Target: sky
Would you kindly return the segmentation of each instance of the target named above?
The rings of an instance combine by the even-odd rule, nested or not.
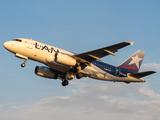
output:
[[[0,119],[3,120],[54,120],[52,119],[61,120],[63,119],[68,120],[76,119],[77,120],[95,120],[99,119],[104,120],[108,119],[117,120],[158,120],[160,116],[160,79],[160,55],[159,57],[160,31],[160,0],[78,0],[29,0],[25,1],[21,0],[1,0],[0,3],[0,52],[1,56],[0,69]],[[40,77],[34,74],[34,70],[37,65],[43,66],[43,64],[29,60],[27,62],[25,68],[21,68],[22,59],[17,58],[3,47],[4,42],[11,40],[15,38],[28,38],[76,53],[80,53],[119,43],[125,41],[130,42],[134,41],[135,42],[133,46],[128,46],[118,51],[115,56],[105,56],[101,61],[117,66],[138,50],[142,50],[146,52],[146,54],[140,71],[154,70],[158,73],[145,77],[147,81],[144,83],[133,83],[129,84],[121,83],[116,83],[85,78],[72,80],[68,86],[63,87],[60,80],[53,80]]]

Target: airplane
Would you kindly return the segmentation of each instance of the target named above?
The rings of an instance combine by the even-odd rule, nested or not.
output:
[[[21,38],[17,38],[10,41],[6,41],[3,45],[8,51],[12,52],[15,56],[16,57],[23,59],[25,61],[21,64],[21,68],[26,66],[26,62],[28,59],[36,61],[44,64],[46,66],[36,66],[35,69],[35,74],[42,77],[47,78],[54,79],[58,79],[62,80],[62,85],[65,86],[69,84],[68,80],[73,80],[76,76],[77,80],[83,77],[87,77],[99,80],[118,82],[132,83],[139,82],[145,82],[146,80],[142,78],[146,76],[157,72],[153,71],[149,71],[143,72],[138,73],[139,70],[144,57],[145,53],[144,51],[139,50],[136,52],[121,64],[118,66],[113,66],[109,64],[105,63],[102,62],[101,58],[108,55],[114,55],[115,57],[115,52],[118,52],[118,50],[129,45],[133,45],[134,42],[123,42],[109,46],[94,50],[83,53],[77,54],[70,52],[66,51],[62,49],[45,44],[31,39]]]

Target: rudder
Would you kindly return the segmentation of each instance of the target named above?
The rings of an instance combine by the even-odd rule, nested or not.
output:
[[[138,73],[139,70],[142,63],[143,59],[145,55],[145,52],[140,50],[139,50],[136,52],[125,61],[120,65],[118,67],[122,68],[129,72],[130,73]]]

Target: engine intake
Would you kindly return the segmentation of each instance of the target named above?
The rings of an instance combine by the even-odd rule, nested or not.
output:
[[[57,79],[58,78],[58,74],[54,71],[46,67],[42,66],[36,66],[35,70],[35,74],[42,77],[53,79]]]

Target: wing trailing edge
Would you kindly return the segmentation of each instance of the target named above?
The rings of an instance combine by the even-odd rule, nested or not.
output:
[[[86,62],[86,61],[90,63],[95,60],[99,60],[101,61],[100,57],[101,58],[108,55],[114,55],[115,57],[115,52],[116,52],[120,49],[129,45],[133,45],[134,42],[122,42],[120,43],[109,46],[94,50],[83,53],[77,54],[73,56],[75,58],[82,62]]]

